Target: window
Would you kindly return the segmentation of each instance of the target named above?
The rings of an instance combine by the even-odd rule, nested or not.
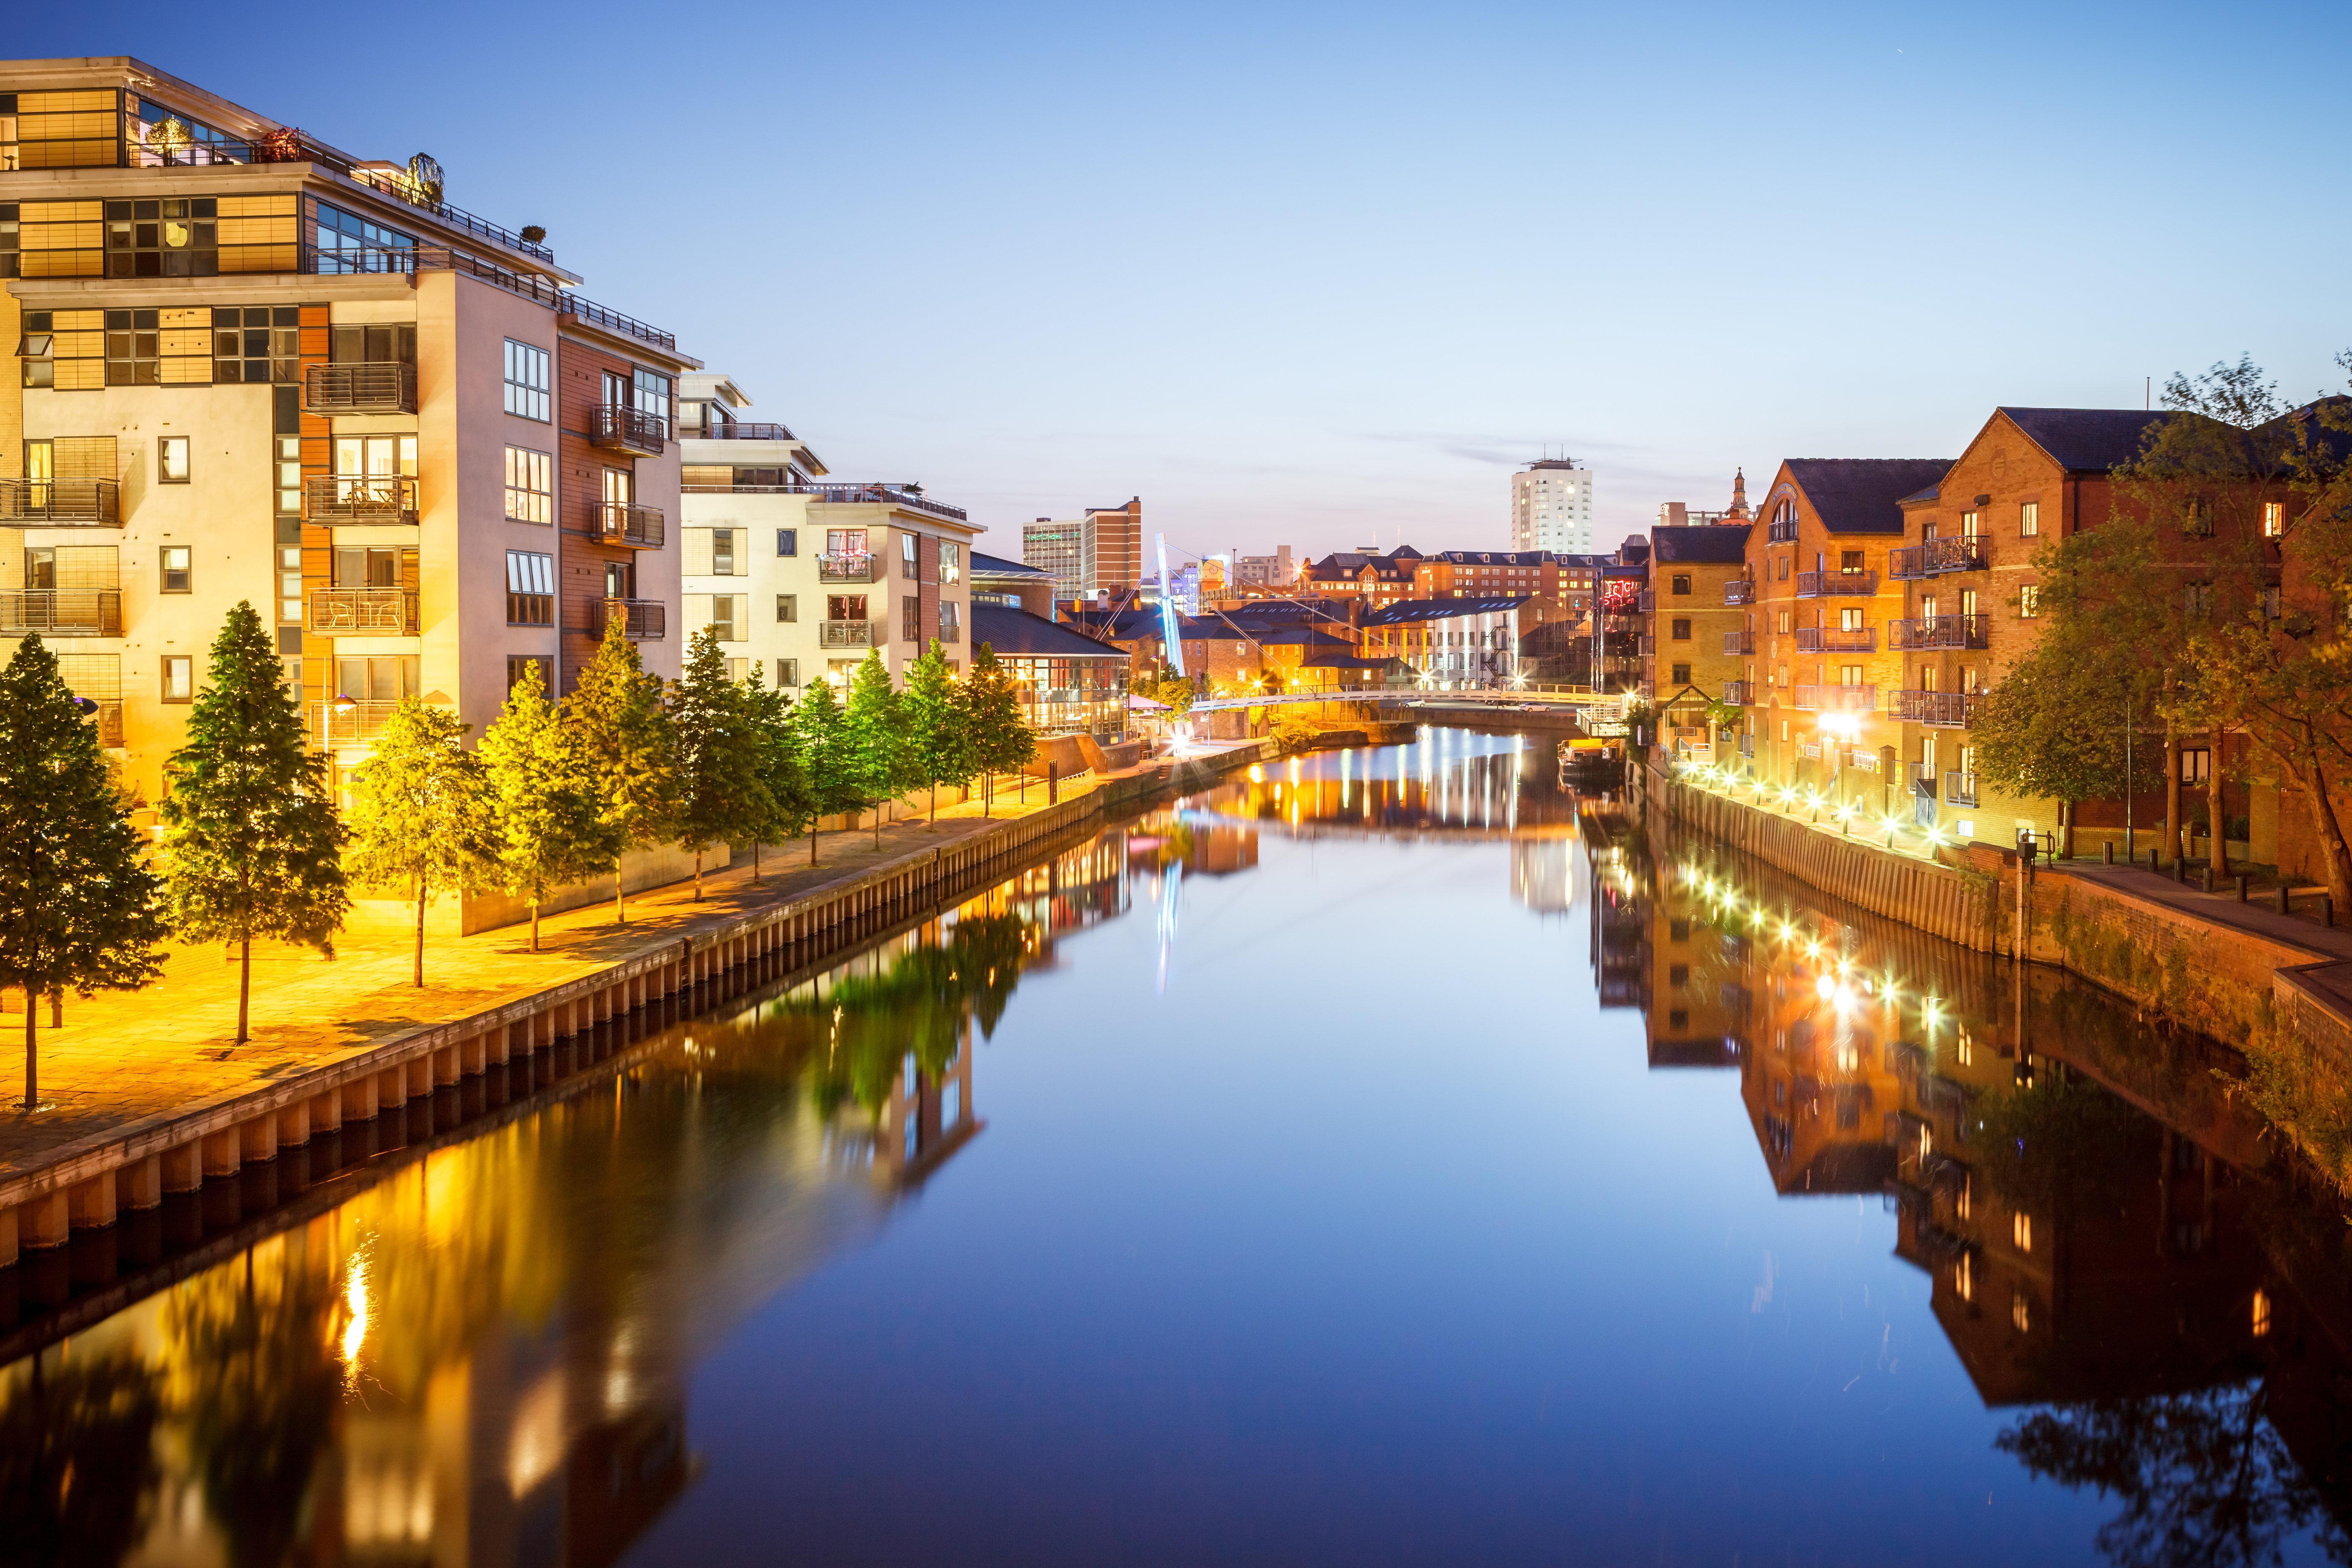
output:
[[[509,339],[505,341],[505,408],[508,413],[542,422],[550,421],[550,355],[546,350]]]
[[[1691,680],[1691,665],[1685,663],[1678,663],[1671,666],[1670,680],[1676,685],[1688,685]]]
[[[2263,533],[2265,538],[2281,538],[2284,532],[2284,502],[2271,501],[2263,503]]]
[[[299,626],[302,620],[303,574],[300,547],[294,545],[278,546],[278,624],[282,626]]]
[[[902,578],[912,581],[919,581],[917,549],[918,536],[911,532],[900,532]]]
[[[666,431],[671,416],[672,397],[672,380],[667,374],[637,367],[632,377],[630,405],[638,413],[661,420]]]
[[[184,484],[190,481],[190,450],[191,437],[184,436],[165,436],[158,440],[159,482],[166,484]]]
[[[959,644],[961,633],[960,605],[952,600],[942,600],[939,606],[939,637],[945,644]]]
[[[1779,580],[1786,581],[1790,578],[1793,557],[1785,555],[1779,558],[1777,576]]]
[[[111,310],[105,312],[106,385],[160,384],[161,380],[159,312],[155,310]]]
[[[1840,685],[1848,688],[1860,688],[1864,682],[1864,667],[1858,664],[1850,664],[1840,667]]]
[[[607,562],[604,566],[605,597],[614,600],[633,600],[635,596],[635,568],[634,563],[623,562]]]
[[[1841,551],[1839,570],[1842,574],[1858,574],[1864,571],[1864,552],[1857,550]]]
[[[544,452],[509,446],[505,448],[505,516],[509,520],[536,524],[551,524],[553,510],[551,455]]]
[[[2183,747],[2179,753],[2179,761],[2180,783],[2184,784],[2203,784],[2210,780],[2210,752],[2209,748],[2197,748]]]
[[[1963,538],[1972,539],[1978,537],[1979,531],[1979,515],[1975,510],[1963,512],[1961,519]]]
[[[296,307],[218,307],[212,311],[215,362],[212,368],[213,381],[223,384],[291,384],[299,380],[299,312]]]
[[[2028,584],[2020,586],[2019,596],[2019,614],[2021,618],[2034,618],[2038,616],[2038,585]]]
[[[798,674],[798,662],[796,658],[780,658],[775,660],[775,683],[778,689],[796,689],[800,684]]]
[[[1864,630],[1864,611],[1859,607],[1844,607],[1840,610],[1840,630],[1846,632],[1859,632]]]
[[[546,661],[538,656],[507,656],[506,664],[507,679],[505,688],[509,694],[522,682],[528,670],[534,665],[541,666],[541,684],[544,690],[546,679],[544,666]]]
[[[193,657],[185,655],[162,657],[161,700],[166,703],[188,703],[193,701]]]
[[[1691,621],[1687,618],[1677,618],[1671,621],[1671,640],[1691,640]]]
[[[192,592],[192,549],[186,546],[163,546],[160,551],[160,592],[166,594],[186,594]]]
[[[2193,583],[2186,585],[2184,598],[2186,611],[2189,616],[2201,618],[2210,615],[2213,605],[2213,585],[2209,583]]]
[[[902,636],[904,640],[919,643],[923,637],[919,597],[911,595],[902,598]]]
[[[1692,578],[1687,574],[1675,574],[1671,579],[1671,591],[1674,595],[1685,595],[1692,592]]]
[[[721,528],[712,530],[710,574],[731,576],[736,574],[736,530]]]
[[[1792,626],[1792,611],[1784,609],[1776,612],[1776,630],[1779,635],[1786,636],[1790,634]]]
[[[797,622],[797,596],[791,595],[777,595],[775,602],[775,621],[781,624]]]
[[[827,597],[827,619],[833,621],[859,621],[868,617],[868,597],[865,595],[834,595]]]
[[[778,557],[795,557],[797,553],[797,530],[779,528],[776,531],[776,544],[775,552]]]
[[[415,237],[322,202],[317,207],[318,269],[322,273],[407,273],[413,271],[414,258],[398,253],[414,250]]]
[[[940,566],[940,582],[943,584],[960,584],[961,577],[960,543],[941,540],[938,545]]]
[[[552,626],[553,577],[551,554],[510,550],[507,554],[508,585],[508,625],[546,626]]]
[[[302,510],[302,478],[299,438],[296,435],[274,437],[274,457],[278,515],[282,518],[299,518]]]
[[[747,596],[733,595],[713,595],[711,598],[711,626],[720,642],[732,642],[743,640],[747,628]]]
[[[2038,502],[2027,501],[2020,504],[2020,537],[2037,537],[2039,532]]]
[[[2021,1253],[2031,1253],[2032,1249],[2032,1226],[2030,1215],[2020,1210],[2012,1215],[2012,1242]]]

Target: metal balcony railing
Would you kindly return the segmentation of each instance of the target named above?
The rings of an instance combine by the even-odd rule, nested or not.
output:
[[[1898,651],[1942,649],[1986,649],[1989,637],[1989,616],[1979,615],[1945,615],[1894,620],[1888,623],[1888,648]]]
[[[820,581],[830,583],[866,583],[878,580],[877,559],[869,552],[821,552],[818,558]]]
[[[1656,595],[1654,590],[1643,589],[1636,595],[1636,609],[1639,614],[1654,614],[1656,606]]]
[[[306,596],[305,630],[325,636],[415,636],[419,631],[417,595],[397,586],[316,588]]]
[[[668,437],[668,420],[625,406],[604,405],[595,407],[591,416],[590,440],[595,445],[650,456],[659,456]]]
[[[666,637],[666,605],[660,601],[609,598],[595,602],[592,611],[591,633],[602,637],[616,616],[623,618],[625,637],[632,641],[662,640]]]
[[[367,700],[340,697],[310,705],[309,730],[313,744],[321,749],[334,746],[364,743],[378,739],[399,704],[398,700]]]
[[[53,589],[0,593],[0,637],[36,634],[45,637],[117,637],[121,633],[121,593],[114,589]]]
[[[1794,632],[1799,653],[1869,653],[1876,650],[1876,630],[1869,627],[1852,629],[1816,627],[1800,627]]]
[[[381,362],[307,365],[304,372],[303,404],[305,411],[317,416],[415,414],[417,406],[415,369],[412,364]]]
[[[1724,633],[1723,643],[1723,653],[1728,657],[1752,656],[1755,651],[1755,635],[1748,630]]]
[[[0,526],[120,526],[120,485],[117,480],[98,479],[0,479]]]
[[[1947,804],[1972,808],[1978,805],[1977,776],[1971,773],[1949,771],[1945,773],[1945,792]]]
[[[1875,710],[1877,687],[1869,685],[1801,685],[1791,688],[1791,705],[1798,710],[1836,712],[1871,712]]]
[[[919,484],[887,482],[857,484],[803,484],[782,487],[783,492],[811,495],[822,504],[856,504],[877,503],[904,507],[959,521],[968,521],[967,510],[929,499]]]
[[[1950,538],[1927,541],[1919,545],[1898,549],[1890,554],[1890,576],[1900,579],[1916,579],[1959,572],[1986,570],[1990,568],[1989,541],[1982,535],[1965,535]]]
[[[1775,520],[1768,524],[1768,543],[1793,543],[1798,536],[1798,524],[1795,519]]]
[[[364,476],[315,476],[304,481],[305,519],[323,524],[415,525],[418,521],[418,480],[409,476],[370,475]]]
[[[784,425],[770,422],[709,421],[699,430],[680,430],[681,439],[797,441],[797,437]]]
[[[604,543],[630,549],[658,550],[666,543],[666,517],[661,509],[634,503],[603,502],[595,505],[593,518],[593,533]]]
[[[1865,596],[1876,595],[1878,585],[1878,574],[1874,570],[1854,571],[1804,571],[1797,573],[1795,593],[1797,597]]]
[[[1888,692],[1888,716],[1901,721],[1941,727],[1966,728],[1970,722],[1979,697],[1973,693],[1904,689]]]
[[[821,646],[827,647],[861,647],[877,646],[877,623],[867,620],[829,620],[822,624]]]
[[[1724,683],[1722,700],[1727,704],[1744,707],[1752,703],[1755,700],[1751,683],[1742,680],[1730,680]]]
[[[1754,601],[1756,584],[1751,578],[1728,579],[1724,584],[1724,605],[1727,607],[1751,605]]]

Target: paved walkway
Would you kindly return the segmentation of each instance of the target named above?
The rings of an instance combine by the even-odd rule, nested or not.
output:
[[[2195,882],[2182,884],[2140,867],[2109,866],[2097,861],[2073,860],[2054,863],[2056,871],[2160,903],[2189,915],[2311,951],[2315,960],[2352,960],[2352,931],[2323,925],[2315,913],[2316,898],[2296,900],[2294,914],[2280,915],[2273,901],[2237,901],[2234,887],[2207,895]]]
[[[690,881],[630,895],[627,925],[615,925],[609,900],[541,920],[541,952],[530,952],[527,922],[465,937],[427,937],[424,988],[413,985],[413,942],[402,935],[342,940],[331,963],[305,949],[256,949],[251,984],[250,1039],[235,1044],[238,965],[220,946],[172,946],[163,977],[141,991],[66,998],[63,1028],[52,1030],[46,1001],[39,1011],[39,1092],[53,1108],[30,1116],[21,1110],[23,993],[11,993],[0,1020],[0,1177],[40,1162],[45,1152],[139,1119],[239,1094],[419,1027],[467,1016],[597,971],[678,935],[858,877],[887,862],[931,851],[1046,805],[1043,784],[1029,789],[1027,805],[1001,795],[986,821],[978,797],[966,805],[941,805],[936,826],[917,818],[873,831],[820,833],[817,866],[811,868],[806,838],[763,852],[761,882],[753,884],[750,862],[704,876],[705,899],[695,903]],[[1096,785],[1091,778],[1063,786],[1065,802]]]

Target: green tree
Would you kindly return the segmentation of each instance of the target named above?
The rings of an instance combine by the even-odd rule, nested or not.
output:
[[[341,855],[348,836],[329,794],[324,754],[307,748],[298,704],[288,689],[274,643],[249,603],[240,601],[231,611],[211,650],[206,682],[190,712],[186,742],[165,762],[168,793],[161,805],[163,866],[173,925],[192,942],[235,942],[241,954],[236,1041],[247,1039],[251,944],[256,937],[300,942],[327,952],[351,906]]]
[[[760,738],[751,690],[729,679],[715,627],[706,627],[692,637],[681,678],[669,690],[668,710],[677,736],[678,784],[676,827],[679,841],[695,854],[694,898],[701,900],[704,856],[710,848],[747,840],[755,843],[774,816],[775,807],[761,763]]]
[[[668,840],[676,816],[678,779],[675,730],[663,708],[659,679],[643,670],[636,646],[626,637],[622,618],[615,616],[562,708],[562,717],[588,768],[597,795],[600,818],[612,832],[609,853],[598,868],[613,874],[616,923],[626,923],[621,863],[626,851],[650,847]]]
[[[870,650],[853,676],[844,714],[846,748],[860,808],[874,809],[876,843],[878,848],[883,805],[916,784],[914,753],[900,700],[878,650]]]
[[[464,895],[496,883],[499,846],[480,760],[462,744],[468,728],[454,712],[408,696],[394,710],[369,757],[353,776],[356,838],[349,873],[362,885],[402,891],[415,900],[414,984],[423,987],[425,913],[432,900],[444,893]]]
[[[999,773],[1016,773],[1026,767],[1037,753],[1036,734],[1025,720],[1019,688],[987,643],[982,643],[976,650],[971,675],[964,687],[962,706],[971,750],[983,777],[983,816],[992,809],[992,777]]]
[[[963,785],[971,776],[977,759],[959,687],[948,667],[940,642],[934,637],[926,652],[908,668],[907,689],[901,698],[918,784],[929,788],[929,817],[935,823],[938,787],[942,784]]]
[[[1979,703],[1969,720],[1978,773],[2009,794],[2055,798],[2061,803],[2062,856],[2074,854],[2075,808],[2084,800],[2120,798],[2127,788],[2126,722],[2133,710],[2129,684],[2111,684],[2129,668],[2106,659],[2087,668],[2067,666],[2047,643],[2021,659]]]
[[[761,848],[765,842],[782,842],[803,832],[814,819],[813,791],[802,758],[802,741],[793,703],[782,690],[765,687],[760,667],[755,663],[743,681],[743,696],[753,739],[755,766],[762,781],[767,814],[751,835],[754,854],[752,880],[760,881]]]
[[[850,814],[863,807],[862,785],[842,707],[835,699],[829,679],[812,681],[793,711],[798,752],[809,793],[811,865],[817,864],[817,837],[822,816]]]
[[[530,912],[530,951],[540,952],[541,906],[555,887],[600,874],[619,854],[617,832],[604,820],[593,775],[546,693],[538,661],[532,659],[511,690],[500,716],[485,733],[477,752],[481,763],[500,887],[527,900]]]
[[[1196,694],[1193,683],[1186,678],[1171,676],[1159,681],[1150,694],[1170,707],[1171,718],[1180,718],[1189,711],[1195,699]]]
[[[84,996],[98,989],[136,989],[160,973],[164,926],[158,880],[145,863],[141,837],[127,817],[92,723],[59,675],[58,662],[37,636],[27,636],[0,675],[0,985],[25,988],[25,1107],[38,1107],[37,997],[72,985]]]

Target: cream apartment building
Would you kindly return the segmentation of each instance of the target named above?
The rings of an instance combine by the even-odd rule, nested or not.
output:
[[[665,331],[583,299],[536,231],[513,232],[447,203],[436,164],[364,161],[128,58],[0,63],[0,340],[12,356],[0,376],[0,637],[42,635],[147,800],[160,796],[163,760],[180,742],[210,645],[233,605],[249,600],[269,626],[313,739],[346,778],[404,695],[452,708],[478,732],[497,716],[515,671],[536,658],[567,687],[611,617],[622,616],[655,673],[675,676],[678,552],[665,526],[677,515],[678,449],[671,430],[676,376],[696,365]]]
[[[898,677],[938,638],[959,668],[969,659],[972,527],[962,510],[938,502],[911,482],[840,482],[787,426],[741,419],[752,399],[725,374],[696,374],[681,382],[683,470],[683,637],[714,626],[738,678],[756,661],[768,683],[793,692],[821,678],[843,683],[873,648]]]

